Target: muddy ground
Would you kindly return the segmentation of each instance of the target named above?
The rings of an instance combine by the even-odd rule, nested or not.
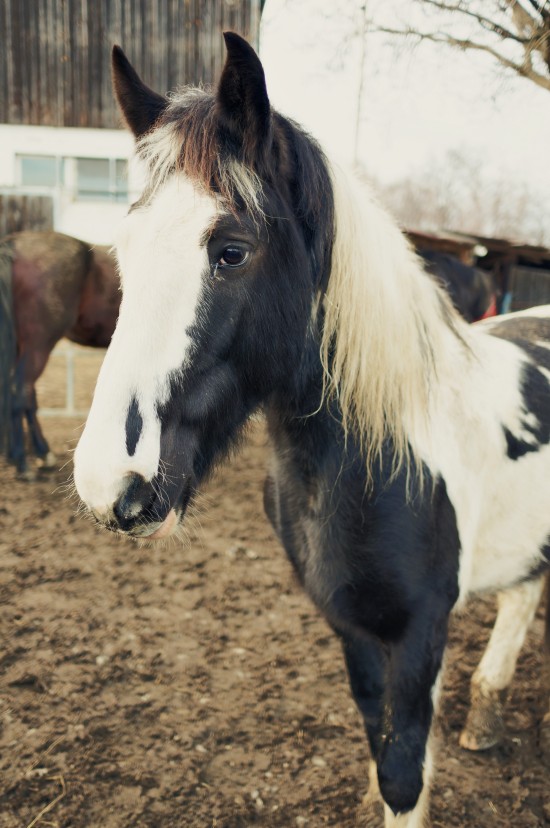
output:
[[[262,423],[252,425],[245,449],[211,481],[189,524],[187,542],[145,549],[101,531],[79,516],[65,488],[79,421],[54,417],[43,424],[64,468],[29,484],[17,481],[12,470],[0,463],[0,828],[177,828],[194,825],[206,828],[353,826],[367,825],[361,801],[367,786],[368,751],[347,684],[338,642],[295,582],[290,567],[263,514],[260,495],[267,450]],[[438,769],[433,787],[431,824],[435,826],[536,828],[550,825],[550,773],[540,761],[536,735],[544,700],[540,673],[542,618],[540,611],[522,655],[506,709],[506,738],[501,746],[482,754],[466,754],[456,744],[466,711],[469,678],[486,642],[494,616],[494,601],[489,598],[474,602],[463,617],[454,621],[439,726]],[[58,404],[60,376],[54,365],[41,384],[43,405]]]

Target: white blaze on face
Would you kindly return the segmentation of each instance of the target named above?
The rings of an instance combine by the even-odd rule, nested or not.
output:
[[[160,423],[156,407],[166,400],[170,374],[184,364],[191,343],[186,329],[196,320],[204,274],[209,266],[206,249],[199,242],[217,213],[215,199],[200,193],[182,175],[174,175],[155,195],[150,205],[133,211],[124,220],[117,235],[116,247],[121,272],[123,295],[118,323],[99,375],[89,416],[75,453],[75,483],[80,498],[98,514],[107,515],[124,487],[123,478],[131,472],[139,473],[148,481],[157,473],[160,451]],[[133,456],[129,456],[126,447],[126,420],[130,404],[135,397],[143,421],[141,434]]]

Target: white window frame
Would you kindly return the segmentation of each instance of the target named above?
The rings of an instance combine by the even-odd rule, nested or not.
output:
[[[57,155],[50,153],[22,152],[15,155],[15,163],[17,187],[24,192],[32,192],[37,194],[56,195],[63,193],[69,194],[72,200],[77,202],[120,203],[130,203],[130,191],[128,171],[128,159],[123,157],[88,155]],[[91,192],[86,195],[78,193],[78,160],[86,161],[90,160],[107,161],[109,166],[109,189],[97,194]],[[56,159],[56,182],[55,186],[23,184],[22,166],[24,158],[39,158]],[[117,174],[116,170],[117,162],[122,162],[126,167],[126,191],[117,188]]]

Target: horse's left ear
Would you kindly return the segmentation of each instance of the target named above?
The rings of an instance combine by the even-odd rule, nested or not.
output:
[[[168,104],[167,99],[152,90],[144,84],[120,47],[115,45],[112,51],[112,77],[114,90],[116,98],[125,120],[137,139],[141,137],[151,129]]]
[[[271,141],[271,115],[263,68],[259,58],[253,48],[240,36],[232,32],[224,32],[224,38],[227,50],[226,62],[218,85],[217,96],[218,111],[222,125],[232,144],[231,149],[246,162],[253,164],[259,161]]]

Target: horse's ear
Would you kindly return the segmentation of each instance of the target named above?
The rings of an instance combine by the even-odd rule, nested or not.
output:
[[[112,76],[115,95],[125,120],[137,140],[151,129],[168,104],[167,99],[152,90],[144,84],[120,47],[115,45],[112,51]]]
[[[219,83],[217,93],[218,111],[221,123],[230,139],[237,154],[250,163],[257,162],[271,141],[271,115],[263,68],[259,58],[253,48],[240,36],[232,32],[225,32],[224,37],[227,53],[226,60]]]

